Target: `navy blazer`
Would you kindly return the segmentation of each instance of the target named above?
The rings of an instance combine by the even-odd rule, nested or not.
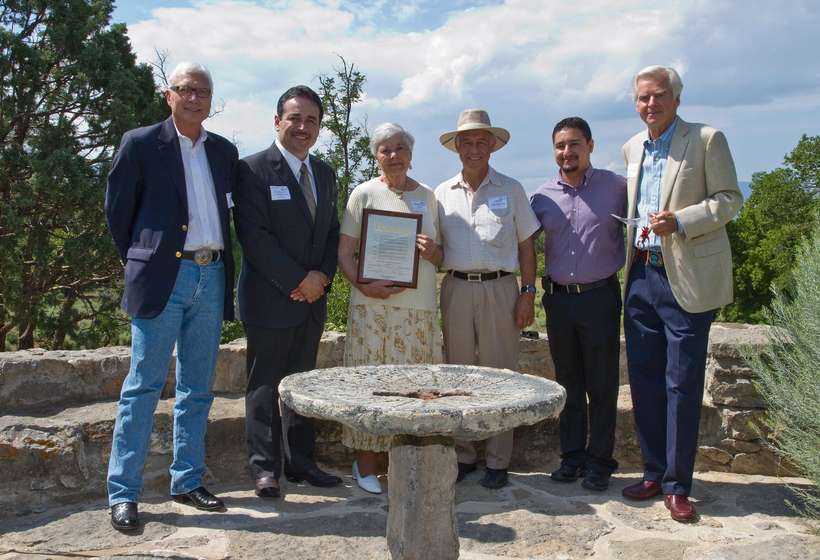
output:
[[[326,295],[311,304],[291,300],[290,295],[311,269],[321,271],[331,280],[335,274],[340,227],[337,212],[337,186],[335,173],[327,164],[310,155],[310,160],[317,191],[317,204],[315,222],[311,220],[308,207],[297,180],[275,143],[270,148],[240,160],[235,196],[234,216],[237,234],[243,253],[238,289],[239,312],[241,320],[248,324],[268,328],[285,328],[300,325],[312,314],[321,323],[326,319]],[[271,186],[287,187],[288,196],[272,197]]]
[[[187,195],[184,171],[176,129],[170,117],[165,121],[126,132],[115,155],[109,175],[105,201],[106,218],[115,244],[126,269],[122,307],[131,317],[149,319],[157,316],[164,308],[174,286],[187,233],[188,216]],[[233,319],[233,289],[234,267],[229,221],[228,200],[236,181],[238,154],[236,147],[229,140],[208,131],[205,148],[213,179],[224,244],[225,290],[224,320]]]

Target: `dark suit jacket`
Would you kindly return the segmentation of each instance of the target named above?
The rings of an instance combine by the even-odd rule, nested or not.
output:
[[[179,142],[171,117],[163,122],[129,131],[124,134],[109,174],[105,202],[106,219],[125,268],[125,282],[122,307],[133,318],[154,318],[164,309],[175,282],[187,233],[188,213],[186,186]],[[204,144],[214,184],[224,244],[225,285],[224,320],[233,319],[233,282],[234,274],[227,195],[232,193],[236,178],[238,155],[236,147],[227,139],[210,132]]]
[[[240,160],[237,185],[234,193],[237,237],[244,251],[238,289],[240,317],[246,324],[268,328],[286,328],[302,324],[311,313],[321,323],[326,319],[326,296],[311,304],[290,300],[290,294],[311,270],[322,271],[331,281],[336,271],[339,228],[337,209],[337,188],[335,172],[326,164],[310,155],[310,162],[317,188],[316,223],[312,223],[307,205],[298,182],[275,143],[266,150]],[[270,186],[287,186],[289,194],[288,200],[272,200]]]

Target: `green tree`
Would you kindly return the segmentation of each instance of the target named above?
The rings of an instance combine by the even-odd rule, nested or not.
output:
[[[820,229],[816,229],[814,233],[796,252],[796,265],[793,271],[793,292],[789,294],[775,290],[772,305],[764,314],[766,321],[776,327],[770,334],[770,347],[762,353],[749,349],[743,352],[756,374],[759,392],[768,403],[766,423],[772,434],[768,438],[780,454],[799,469],[815,486],[809,490],[792,488],[800,498],[800,503],[792,504],[795,509],[811,517],[820,517],[820,417],[820,346]]]
[[[360,124],[355,124],[352,115],[354,106],[362,100],[364,93],[363,87],[366,80],[366,75],[339,55],[340,65],[334,68],[332,74],[323,74],[318,77],[320,88],[319,94],[322,100],[324,113],[322,126],[331,135],[318,154],[336,170],[339,185],[338,208],[340,220],[346,206],[350,189],[359,183],[370,179],[378,174],[375,160],[370,151],[370,140],[366,128],[366,119]],[[341,274],[337,274],[328,297],[328,311],[327,328],[342,331],[346,328],[347,316],[351,286]]]
[[[338,210],[341,215],[346,205],[349,190],[357,184],[376,176],[377,172],[375,160],[371,154],[365,120],[362,124],[354,124],[352,114],[354,106],[362,100],[364,93],[363,87],[367,77],[353,64],[348,64],[343,57],[339,55],[340,65],[333,68],[333,74],[319,74],[320,89],[319,94],[322,100],[324,113],[322,127],[330,133],[330,137],[320,152],[320,156],[336,170],[339,184]]]
[[[123,25],[110,25],[111,0],[4,0],[0,5],[0,301],[0,350],[16,340],[17,348],[87,346],[116,342],[125,319],[116,311],[122,268],[109,237],[102,209],[106,178],[113,152],[124,130],[163,118],[168,111],[157,92],[150,67],[136,63]]]
[[[784,158],[784,166],[769,172],[756,173],[753,177],[751,195],[745,202],[737,219],[727,225],[733,253],[735,298],[733,303],[722,311],[721,320],[756,323],[765,322],[764,308],[772,302],[772,287],[779,291],[789,292],[791,270],[795,264],[798,247],[810,234],[818,223],[818,173],[820,169],[820,137],[808,137],[804,135],[793,151]]]

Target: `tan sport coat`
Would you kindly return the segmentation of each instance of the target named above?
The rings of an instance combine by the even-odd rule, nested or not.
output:
[[[724,134],[718,130],[703,124],[691,123],[679,119],[671,143],[661,190],[660,209],[674,212],[684,231],[661,237],[661,247],[665,267],[673,295],[680,306],[686,311],[694,313],[716,309],[730,303],[733,298],[732,263],[730,246],[725,226],[739,211],[743,198],[738,186],[734,163]],[[627,168],[628,216],[635,217],[640,174],[644,151],[644,141],[648,139],[648,131],[643,131],[630,139],[622,148]],[[627,252],[625,276],[628,280],[635,249],[634,244],[636,228],[630,227],[627,234]]]

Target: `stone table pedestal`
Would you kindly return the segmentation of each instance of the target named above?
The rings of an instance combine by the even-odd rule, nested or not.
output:
[[[364,433],[393,436],[388,476],[390,488],[387,538],[391,557],[395,560],[457,559],[459,550],[454,498],[457,469],[453,439],[480,440],[522,425],[530,425],[558,414],[565,403],[565,390],[553,381],[507,370],[470,366],[421,364],[347,367],[308,371],[289,376],[280,383],[280,397],[287,406],[305,416],[338,421]]]

